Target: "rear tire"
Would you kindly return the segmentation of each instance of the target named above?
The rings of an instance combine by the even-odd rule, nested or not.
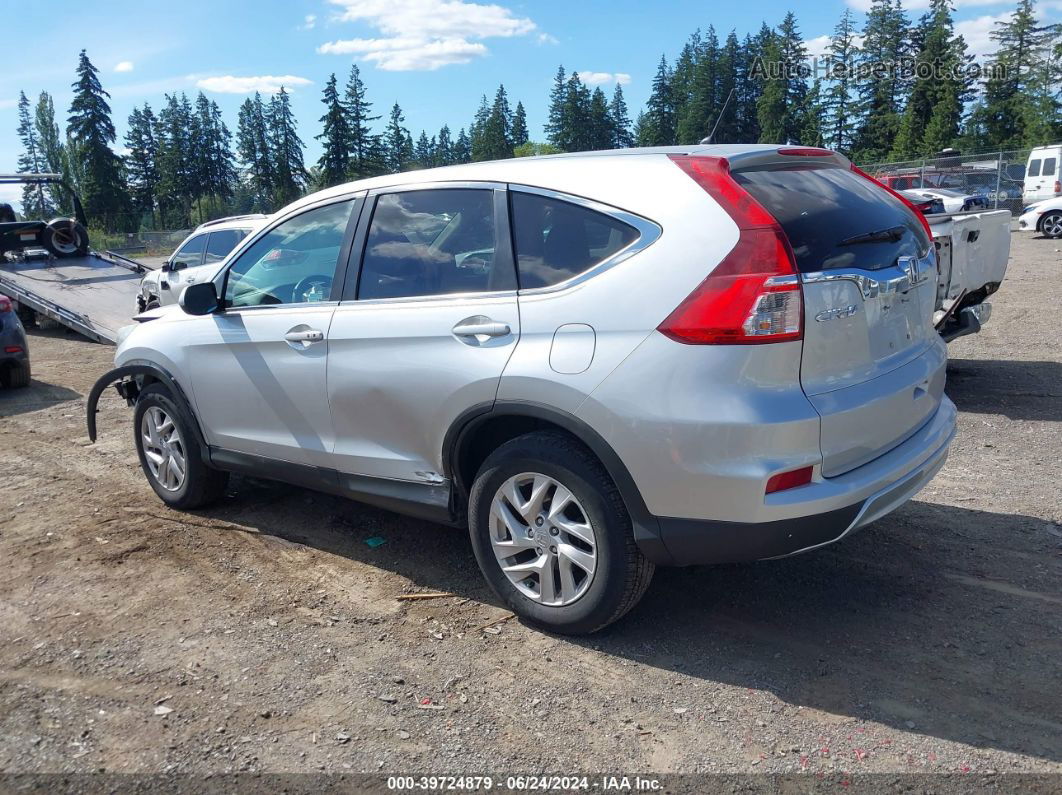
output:
[[[469,502],[469,530],[477,561],[491,588],[513,612],[545,630],[563,634],[590,634],[619,619],[639,602],[650,583],[655,566],[641,554],[634,539],[631,521],[619,492],[604,467],[585,446],[563,433],[544,431],[524,435],[503,444],[486,459],[474,481]]]
[[[89,239],[87,231],[80,223],[71,219],[56,219],[49,222],[41,234],[41,242],[44,248],[56,257],[63,258],[87,255],[89,248]]]
[[[1062,212],[1055,211],[1045,214],[1042,218],[1040,224],[1040,230],[1047,238],[1062,238]]]
[[[180,510],[190,510],[208,506],[223,497],[229,478],[228,473],[217,470],[204,463],[201,448],[193,430],[184,419],[185,415],[165,388],[157,384],[148,387],[140,393],[134,414],[134,439],[142,468],[149,483],[161,500],[171,507]]]
[[[12,364],[0,371],[0,381],[5,388],[24,388],[29,386],[31,382],[31,368],[29,360]]]

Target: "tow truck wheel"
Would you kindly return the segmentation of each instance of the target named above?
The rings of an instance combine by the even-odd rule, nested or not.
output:
[[[61,258],[87,255],[89,247],[88,233],[81,224],[71,219],[56,219],[49,222],[41,233],[41,244],[53,255]]]

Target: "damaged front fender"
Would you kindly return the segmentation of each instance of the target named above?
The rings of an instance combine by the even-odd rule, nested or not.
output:
[[[187,426],[191,428],[205,454],[208,448],[185,393],[173,377],[165,370],[157,365],[147,362],[138,362],[121,366],[107,372],[96,381],[89,393],[86,405],[86,418],[88,434],[91,443],[97,440],[97,406],[99,399],[106,388],[113,384],[119,394],[131,405],[135,404],[142,386],[146,382],[159,382],[166,387],[177,406],[184,416]]]

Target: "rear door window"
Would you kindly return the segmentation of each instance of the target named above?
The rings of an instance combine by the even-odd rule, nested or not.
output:
[[[248,230],[230,229],[232,230],[220,230],[211,233],[205,251],[204,264],[219,262],[229,254],[240,240],[246,235]]]
[[[1047,158],[1043,160],[1042,176],[1046,177],[1055,175],[1056,158]]]
[[[582,273],[609,258],[635,241],[639,234],[635,228],[610,216],[567,201],[513,190],[510,194],[514,243],[518,264],[519,282],[522,289],[555,285]]]
[[[735,172],[733,177],[778,220],[792,247],[798,269],[803,272],[854,268],[876,270],[894,266],[899,256],[922,256],[930,246],[930,241],[919,219],[901,202],[880,185],[845,168],[800,166]],[[887,229],[893,233],[885,239],[868,239],[869,233],[884,233]]]
[[[1031,160],[1029,166],[1027,176],[1033,177],[1040,176],[1041,160]]]
[[[379,195],[367,235],[357,296],[360,300],[503,291],[516,287],[510,257],[495,257],[496,229],[494,214],[494,190],[488,189],[446,188],[408,191]]]

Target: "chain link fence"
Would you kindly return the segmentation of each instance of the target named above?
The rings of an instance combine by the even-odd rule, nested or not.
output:
[[[945,189],[983,197],[992,209],[1008,209],[1016,216],[1021,214],[1025,171],[1030,148],[975,154],[943,153],[934,157],[896,162],[859,164],[860,168],[895,190],[909,190],[922,188]]]

